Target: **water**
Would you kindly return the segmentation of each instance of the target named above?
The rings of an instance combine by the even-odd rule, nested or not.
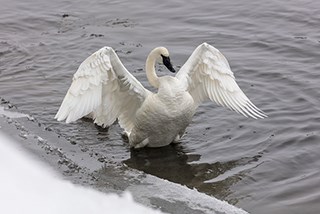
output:
[[[0,96],[11,102],[18,110],[33,116],[46,128],[54,131],[80,146],[87,147],[117,162],[123,162],[132,167],[171,181],[183,184],[227,201],[252,213],[317,213],[320,209],[320,146],[319,142],[320,102],[320,87],[318,83],[320,36],[318,25],[320,21],[320,3],[316,1],[286,1],[276,0],[264,2],[243,0],[234,2],[222,1],[163,1],[159,2],[143,1],[104,1],[100,0],[86,1],[14,1],[2,0],[0,11]],[[106,45],[114,48],[127,68],[150,90],[144,72],[144,62],[149,51],[156,46],[166,46],[169,50],[174,67],[182,66],[196,46],[203,42],[208,42],[220,50],[227,58],[240,86],[252,101],[269,115],[268,119],[260,120],[248,119],[210,103],[206,103],[199,108],[180,145],[153,150],[131,151],[121,137],[121,130],[118,125],[113,125],[107,130],[99,129],[89,121],[83,120],[68,125],[54,121],[53,118],[70,84],[72,76],[78,66],[89,54]],[[166,70],[159,75],[170,74]]]

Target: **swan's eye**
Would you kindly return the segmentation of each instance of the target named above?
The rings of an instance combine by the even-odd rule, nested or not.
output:
[[[163,64],[172,72],[175,73],[175,71],[171,63],[170,58],[165,56],[161,54],[163,60]]]

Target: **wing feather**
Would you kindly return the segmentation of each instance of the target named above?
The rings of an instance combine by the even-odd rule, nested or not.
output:
[[[186,89],[190,93],[194,100],[196,105],[197,106],[208,99],[215,102],[219,105],[226,107],[246,117],[259,118],[267,117],[265,113],[255,106],[242,91],[236,82],[234,75],[226,58],[222,55],[220,51],[206,43],[204,43],[198,46],[177,74],[176,77],[181,80]]]
[[[72,83],[55,117],[59,121],[65,120],[69,123],[89,114],[93,117],[95,123],[102,126],[109,126],[118,118],[120,126],[129,132],[133,127],[136,110],[137,111],[146,97],[150,92],[142,86],[138,80],[127,71],[112,48],[108,47],[104,47],[94,53],[81,63],[76,73],[74,74]]]

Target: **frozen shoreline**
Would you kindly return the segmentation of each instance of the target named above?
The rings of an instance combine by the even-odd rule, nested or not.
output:
[[[0,132],[0,164],[1,168],[5,173],[0,178],[0,184],[1,190],[0,197],[2,204],[0,209],[2,213],[15,214],[25,213],[28,214],[53,213],[65,214],[74,213],[80,214],[91,213],[114,213],[125,214],[130,213],[135,214],[139,214],[143,213],[148,214],[161,214],[162,212],[144,206],[138,203],[134,202],[130,193],[126,192],[120,196],[116,194],[107,194],[94,190],[94,189],[72,184],[71,182],[62,179],[57,174],[52,172],[45,164],[34,160],[24,151],[20,150],[18,145],[11,139]],[[18,202],[19,206],[15,206]]]
[[[59,173],[64,175],[63,178],[68,180],[73,183],[92,187],[106,193],[114,193],[121,194],[125,191],[130,191],[135,201],[149,207],[157,208],[164,212],[173,213],[226,213],[243,214],[248,212],[233,206],[228,203],[178,184],[173,183],[139,171],[128,167],[123,164],[115,163],[107,160],[102,163],[95,157],[90,155],[90,151],[83,151],[79,146],[70,144],[67,140],[53,132],[46,130],[37,123],[35,119],[27,115],[10,111],[6,111],[4,107],[0,107],[0,132],[4,133],[16,141],[23,147],[34,155],[38,159],[42,162],[46,162]]]

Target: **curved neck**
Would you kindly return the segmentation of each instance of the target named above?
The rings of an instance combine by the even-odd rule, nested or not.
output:
[[[157,48],[153,50],[152,50],[148,56],[146,62],[146,72],[147,78],[149,82],[153,87],[158,88],[159,88],[160,81],[159,83],[159,77],[156,75],[155,68],[156,59],[159,54]]]

